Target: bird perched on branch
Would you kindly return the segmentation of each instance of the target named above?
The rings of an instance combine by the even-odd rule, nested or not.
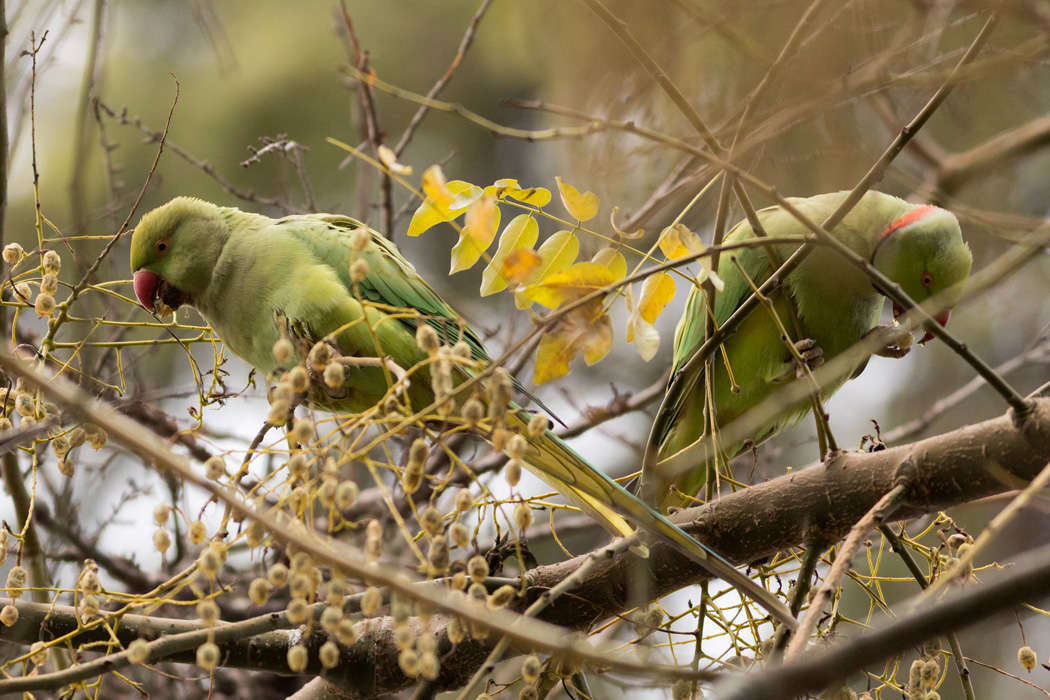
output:
[[[291,216],[275,219],[182,196],[144,215],[132,237],[131,259],[136,297],[148,311],[194,306],[233,353],[268,376],[303,366],[312,374],[307,397],[314,406],[331,411],[360,412],[393,399],[407,403],[407,411],[448,422],[458,419],[491,440],[501,428],[508,452],[516,452],[525,466],[617,536],[632,535],[632,524],[670,544],[751,597],[786,624],[795,624],[787,608],[774,596],[585,461],[548,430],[529,430],[530,416],[510,402],[509,377],[494,371],[478,337],[417,273],[392,243],[353,218],[323,214]],[[336,371],[320,373],[321,365],[339,365]],[[439,342],[459,348],[457,352],[443,352]]]
[[[756,307],[713,354],[713,386],[708,386],[701,366],[692,390],[666,401],[649,443],[658,447],[657,459],[644,465],[639,487],[642,498],[660,510],[689,502],[712,476],[714,467],[801,419],[813,405],[805,395],[771,407],[723,441],[721,430],[770,397],[789,384],[803,380],[802,362],[812,369],[835,359],[835,370],[820,381],[820,397],[825,400],[864,368],[870,355],[852,348],[877,329],[885,299],[868,275],[831,248],[819,243],[787,277],[773,304],[780,327],[768,308]],[[928,310],[942,327],[959,300],[973,260],[954,215],[936,206],[915,204],[870,190],[830,233],[900,288],[914,301],[935,303]],[[731,249],[733,245],[757,236],[746,219],[736,225],[723,241],[731,248],[721,254],[717,272],[725,287],[716,293],[711,315],[705,291],[695,286],[676,330],[672,382],[706,340],[709,315],[719,328],[801,243]],[[810,229],[779,205],[758,212],[758,219],[769,238],[810,235]],[[787,200],[805,217],[819,226],[846,199],[847,191]],[[876,354],[899,358],[908,351],[912,336],[898,327],[894,342],[876,350]],[[895,302],[894,316],[903,311]],[[920,343],[933,338],[928,331]]]

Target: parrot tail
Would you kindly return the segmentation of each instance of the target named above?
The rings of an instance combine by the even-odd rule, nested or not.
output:
[[[526,467],[559,493],[587,513],[615,536],[630,536],[634,531],[633,525],[663,541],[691,559],[712,574],[724,580],[754,600],[777,620],[792,629],[797,628],[797,622],[788,609],[778,598],[739,571],[727,560],[675,525],[603,473],[592,466],[549,430],[530,440],[528,450],[522,461]],[[524,429],[527,425],[527,415],[518,410],[507,413],[507,422],[513,428]]]

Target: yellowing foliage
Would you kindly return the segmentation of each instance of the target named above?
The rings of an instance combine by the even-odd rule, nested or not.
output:
[[[501,291],[508,286],[508,280],[504,273],[504,268],[506,261],[511,254],[523,250],[531,250],[537,241],[539,232],[538,225],[534,217],[530,215],[523,214],[516,217],[509,222],[501,235],[497,250],[483,272],[482,282],[480,292],[481,296],[487,296]]]
[[[675,295],[675,284],[671,275],[666,272],[660,272],[646,278],[643,284],[638,306],[640,316],[649,324],[653,324]]]
[[[541,261],[526,281],[528,283],[535,283],[547,277],[568,267],[574,263],[579,253],[579,239],[570,231],[563,230],[557,232],[541,244],[537,252]],[[533,302],[524,293],[518,292],[515,296],[516,305],[520,309],[529,308]]]
[[[588,365],[594,364],[605,356],[611,348],[613,337],[611,323],[604,311],[603,299],[596,298],[558,319],[551,329],[542,336],[537,352],[534,375],[534,380],[538,385],[564,376],[570,372],[569,364],[581,351]],[[592,265],[595,263],[581,263],[581,265]]]
[[[520,248],[513,251],[507,256],[502,268],[502,274],[509,284],[519,285],[525,283],[542,263],[542,259],[539,254],[528,248]]]
[[[408,229],[408,236],[416,237],[435,225],[454,220],[463,211],[455,211],[450,208],[458,194],[469,191],[474,186],[464,181],[452,181],[441,187],[433,183],[429,187],[437,196],[428,195],[413,216]],[[428,190],[427,177],[424,173],[424,191]]]
[[[507,196],[520,202],[532,205],[538,208],[544,207],[551,201],[552,197],[551,192],[544,188],[530,188],[524,189],[520,188],[518,181],[514,179],[501,179],[494,183],[497,197]]]
[[[659,347],[660,337],[654,326],[643,318],[639,306],[634,303],[633,287],[629,286],[625,291],[625,301],[629,315],[626,329],[625,338],[628,343],[634,343],[640,357],[647,362],[654,357]]]
[[[581,262],[573,265],[560,272],[547,276],[542,282],[527,286],[523,293],[531,300],[551,309],[556,309],[565,304],[607,287],[616,281],[611,271],[604,265],[592,262]]]
[[[617,249],[612,247],[607,247],[600,250],[592,259],[593,262],[604,265],[612,272],[615,281],[621,281],[627,276],[627,263],[625,258],[621,252]]]
[[[588,221],[598,214],[599,198],[591,191],[581,194],[578,189],[562,181],[560,177],[556,178],[562,202],[569,214],[581,222]]]
[[[664,229],[661,233],[659,241],[659,248],[669,260],[677,260],[690,255],[694,255],[703,252],[706,248],[697,234],[686,227],[682,224],[678,223]]]
[[[464,225],[459,240],[452,250],[450,274],[467,269],[474,265],[489,246],[494,238],[499,225],[500,215],[494,195],[484,194],[468,207]]]

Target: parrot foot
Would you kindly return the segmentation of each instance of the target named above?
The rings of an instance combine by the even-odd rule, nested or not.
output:
[[[794,346],[805,365],[809,370],[813,370],[824,364],[823,349],[819,347],[814,339],[808,338],[796,342]],[[805,368],[793,357],[785,365],[785,370],[771,380],[775,383],[781,382],[791,377],[801,378],[805,376]]]
[[[874,354],[883,357],[895,359],[899,359],[907,355],[914,340],[912,334],[905,329],[894,324],[881,324],[865,333],[865,338],[870,335],[881,331],[886,328],[892,329],[892,336],[885,346],[875,351]]]

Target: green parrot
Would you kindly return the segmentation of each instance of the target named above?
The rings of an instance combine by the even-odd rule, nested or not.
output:
[[[188,305],[196,307],[230,351],[268,376],[297,364],[318,341],[326,341],[345,358],[388,358],[406,371],[414,368],[406,395],[414,412],[435,403],[429,357],[416,340],[419,322],[429,323],[449,345],[463,339],[481,368],[490,363],[479,338],[416,272],[393,244],[351,217],[327,214],[299,215],[276,219],[181,196],[143,216],[131,239],[131,261],[136,297],[147,310]],[[777,619],[793,627],[795,623],[786,605],[587,462],[549,431],[529,439],[522,463],[617,536],[632,534],[632,524],[670,544],[760,603]],[[391,375],[382,368],[350,364],[343,386],[331,391],[315,380],[308,397],[317,408],[339,412],[361,412],[384,400],[391,387]],[[512,405],[503,419],[509,430],[524,435],[531,415]],[[299,348],[283,365],[275,358],[274,346],[284,334]],[[492,421],[481,421],[473,428],[484,437],[492,437]],[[477,388],[467,387],[453,394],[460,407]],[[455,379],[457,387],[471,378],[465,369]]]
[[[870,190],[830,234],[861,256],[920,304],[936,293],[939,309],[933,309],[936,322],[946,325],[970,271],[973,259],[954,214],[932,205],[913,205],[896,197]],[[811,369],[846,352],[877,327],[885,299],[866,276],[829,247],[818,245],[785,280],[785,288],[777,296],[774,309],[789,333],[795,332],[790,314],[796,313],[802,335],[795,347]],[[643,468],[639,488],[640,496],[659,510],[682,505],[703,488],[718,451],[724,462],[800,420],[812,406],[808,399],[794,402],[748,435],[729,444],[710,442],[704,377],[673,407],[662,435],[654,435],[652,444],[659,445],[657,459]],[[757,306],[715,354],[713,397],[716,426],[724,427],[799,376],[800,371],[769,311]],[[767,280],[774,268],[764,247],[738,249],[722,253],[717,272],[726,287],[715,295],[714,322],[720,326],[752,293],[751,282],[757,287]],[[694,287],[676,330],[672,378],[706,340],[706,300],[702,289]],[[782,207],[770,207],[757,213],[768,236],[804,236],[810,231]],[[848,191],[788,200],[811,221],[821,223],[844,201]],[[844,356],[846,367],[821,385],[821,398],[826,400],[848,380],[863,371],[868,355],[854,353],[856,357]],[[899,358],[907,352],[912,337],[901,328],[900,342],[875,353]],[[747,220],[738,223],[725,238],[727,244],[756,237]],[[671,458],[694,446],[702,448],[704,456],[671,463]],[[800,244],[775,245],[780,261],[789,257]],[[738,388],[734,391],[725,360]],[[920,344],[934,337],[927,332]],[[894,304],[894,316],[903,311]]]

